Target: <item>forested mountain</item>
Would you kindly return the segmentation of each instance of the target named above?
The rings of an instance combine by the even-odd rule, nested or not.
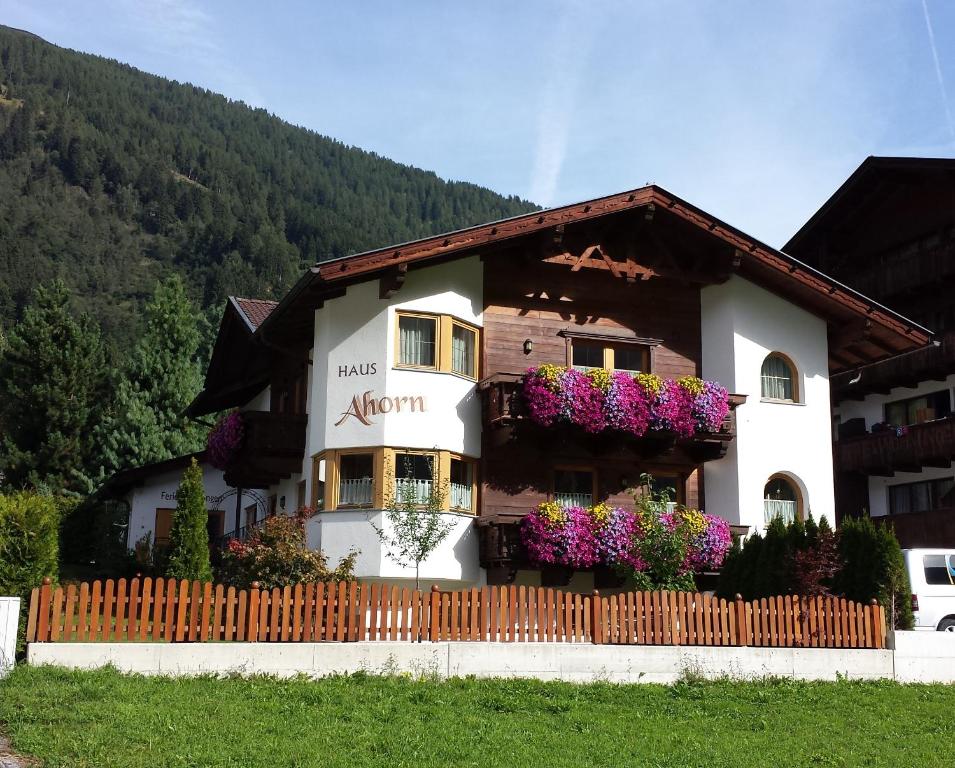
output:
[[[218,305],[228,293],[278,298],[308,265],[325,259],[534,210],[532,204],[466,183],[443,181],[432,173],[405,166],[298,127],[207,90],[149,75],[111,60],[58,48],[30,34],[0,26],[0,329],[17,319],[36,284],[58,277],[67,282],[79,310],[88,310],[103,324],[106,335],[127,348],[137,330],[141,307],[160,277],[177,270],[202,306]]]

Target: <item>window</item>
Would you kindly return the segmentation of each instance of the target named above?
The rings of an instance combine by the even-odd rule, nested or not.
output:
[[[950,478],[932,480],[889,486],[889,514],[904,514],[910,512],[926,511],[955,505],[955,494],[952,493],[955,488],[955,479]]]
[[[925,395],[885,404],[885,421],[890,424],[898,426],[919,424],[949,416],[952,412],[949,392],[947,389]]]
[[[246,535],[255,525],[257,516],[257,504],[252,504],[244,507],[244,522],[246,531]]]
[[[680,497],[679,489],[681,484],[680,479],[675,476],[662,476],[652,475],[650,481],[650,490],[654,496],[658,498],[665,493],[667,500],[667,507],[669,511],[673,511],[679,503]]]
[[[374,463],[373,454],[369,453],[341,454],[339,462],[339,489],[338,506],[367,506],[372,503],[374,476]]]
[[[170,540],[170,534],[174,515],[176,510],[167,508],[157,508],[156,513],[154,533],[154,546],[161,548],[168,547]]]
[[[780,518],[784,523],[788,524],[803,517],[799,508],[799,494],[794,484],[787,478],[780,476],[775,476],[764,486],[764,521],[767,525],[776,517]]]
[[[452,457],[450,464],[450,509],[470,512],[474,510],[474,466],[472,462]]]
[[[436,457],[432,454],[406,453],[395,453],[395,498],[399,504],[413,498],[416,504],[426,505],[432,492],[436,471]]]
[[[588,342],[577,341],[572,344],[572,366],[577,369],[586,370],[593,368],[597,368],[604,367],[604,345]]]
[[[611,348],[612,356],[611,369],[634,373],[641,372],[645,372],[649,370],[649,352],[646,347],[638,345],[620,345]]]
[[[446,315],[411,314],[397,311],[396,366],[409,367],[452,373],[472,379],[478,378],[479,329]]]
[[[554,472],[554,483],[553,500],[564,507],[576,506],[585,507],[592,506],[595,493],[595,476],[592,470],[558,468]]]
[[[404,314],[398,313],[398,365],[428,368],[436,368],[437,333],[438,319],[434,317]]]
[[[326,480],[328,476],[327,459],[324,455],[318,455],[313,460],[312,491],[312,497],[311,504],[314,510],[321,511],[326,508]]]
[[[798,392],[796,384],[795,368],[789,360],[782,355],[774,352],[765,358],[761,371],[761,397],[765,399],[793,402],[798,401]]]
[[[923,565],[926,584],[931,585],[944,585],[948,586],[955,585],[955,554],[934,554],[934,555],[923,555]]]
[[[476,360],[475,356],[477,332],[473,329],[456,322],[452,324],[451,349],[451,372],[471,378],[476,378]]]

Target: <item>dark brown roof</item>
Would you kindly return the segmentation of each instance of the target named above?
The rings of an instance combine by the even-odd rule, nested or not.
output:
[[[234,303],[249,326],[251,330],[255,331],[269,316],[274,309],[278,306],[278,302],[270,300],[235,297],[230,297],[230,300]]]
[[[710,234],[736,249],[740,261],[739,274],[775,292],[829,320],[831,330],[843,328],[854,333],[858,325],[868,340],[862,346],[856,345],[853,360],[832,361],[834,371],[883,358],[929,343],[931,332],[808,265],[741,232],[654,184],[627,192],[502,220],[449,233],[323,262],[311,268],[288,293],[253,335],[278,341],[294,333],[309,336],[312,328],[311,312],[325,300],[343,295],[346,286],[413,266],[466,256],[533,234],[634,209],[651,207]]]

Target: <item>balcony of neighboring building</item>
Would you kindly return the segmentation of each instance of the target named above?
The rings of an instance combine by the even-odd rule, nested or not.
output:
[[[891,477],[897,472],[918,472],[927,467],[949,468],[955,458],[955,415],[949,414],[943,417],[905,426],[893,426],[889,424],[874,425],[871,431],[852,435],[852,429],[841,429],[841,436],[834,446],[836,467],[839,472]]]

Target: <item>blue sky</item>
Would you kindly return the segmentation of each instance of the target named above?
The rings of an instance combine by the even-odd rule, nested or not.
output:
[[[290,121],[394,159],[551,206],[624,190],[652,181],[773,245],[781,245],[868,154],[955,156],[955,3],[947,0],[737,0],[524,2],[248,2],[244,0],[97,0],[0,0],[0,23],[27,29],[57,44],[114,58],[154,73],[197,84],[265,108]]]

